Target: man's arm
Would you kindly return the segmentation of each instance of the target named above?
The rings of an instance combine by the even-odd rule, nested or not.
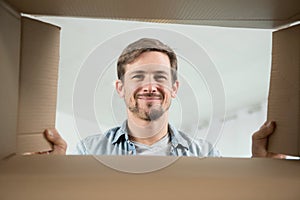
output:
[[[277,158],[281,158],[281,159],[285,158],[285,155],[281,154],[277,154],[273,153],[267,151],[268,140],[269,136],[273,133],[276,127],[276,123],[273,121],[268,121],[264,123],[259,130],[252,135],[252,157],[262,157]]]

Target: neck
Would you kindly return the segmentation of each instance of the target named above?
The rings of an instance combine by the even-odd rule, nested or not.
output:
[[[148,145],[151,145],[155,143],[168,134],[168,114],[166,111],[159,119],[152,121],[147,121],[139,118],[135,116],[129,111],[128,112],[128,130],[130,139],[137,142]]]

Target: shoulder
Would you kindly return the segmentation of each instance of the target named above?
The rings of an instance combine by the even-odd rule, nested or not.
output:
[[[189,151],[191,154],[202,157],[220,157],[220,153],[219,152],[215,146],[216,145],[204,139],[194,137],[185,133],[181,131],[178,131],[178,134],[187,142]]]
[[[83,139],[82,141],[86,143],[93,143],[97,142],[96,143],[100,141],[105,139],[107,141],[113,141],[116,137],[117,134],[116,134],[120,128],[121,127],[115,127],[113,128],[112,128],[108,130],[103,134],[102,133],[98,133],[93,135],[91,135]]]
[[[104,134],[100,133],[89,136],[81,140],[77,145],[77,153],[80,154],[98,154],[104,148],[109,145],[111,145],[114,140],[116,139],[118,131],[121,128],[119,127],[115,127],[106,131]]]

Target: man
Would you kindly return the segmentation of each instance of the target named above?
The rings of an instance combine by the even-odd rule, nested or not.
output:
[[[88,137],[81,141],[77,147],[78,154],[117,155],[163,155],[186,156],[220,156],[217,150],[214,149],[212,145],[205,141],[201,140],[196,140],[178,130],[168,123],[168,113],[172,98],[176,97],[179,85],[177,78],[177,60],[176,55],[172,49],[158,40],[153,39],[143,38],[127,46],[122,53],[118,60],[117,69],[118,79],[115,84],[116,90],[120,97],[123,98],[127,107],[127,120],[119,127],[108,130],[105,134],[101,135],[100,134]],[[253,136],[252,152],[253,156],[266,157],[280,157],[282,156],[269,153],[266,150],[268,136],[273,132],[275,125],[272,121],[264,124]],[[57,154],[65,154],[67,144],[59,135],[55,129],[47,129],[45,132],[46,138],[55,145],[52,153]]]

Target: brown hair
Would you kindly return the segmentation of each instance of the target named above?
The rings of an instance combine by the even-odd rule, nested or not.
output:
[[[119,58],[117,64],[117,71],[118,79],[123,80],[123,79],[125,72],[125,65],[131,63],[144,52],[155,51],[161,52],[166,54],[169,58],[171,67],[172,80],[174,83],[177,79],[177,58],[175,52],[168,46],[164,44],[160,41],[156,39],[146,38],[142,38],[130,44],[124,49]]]

